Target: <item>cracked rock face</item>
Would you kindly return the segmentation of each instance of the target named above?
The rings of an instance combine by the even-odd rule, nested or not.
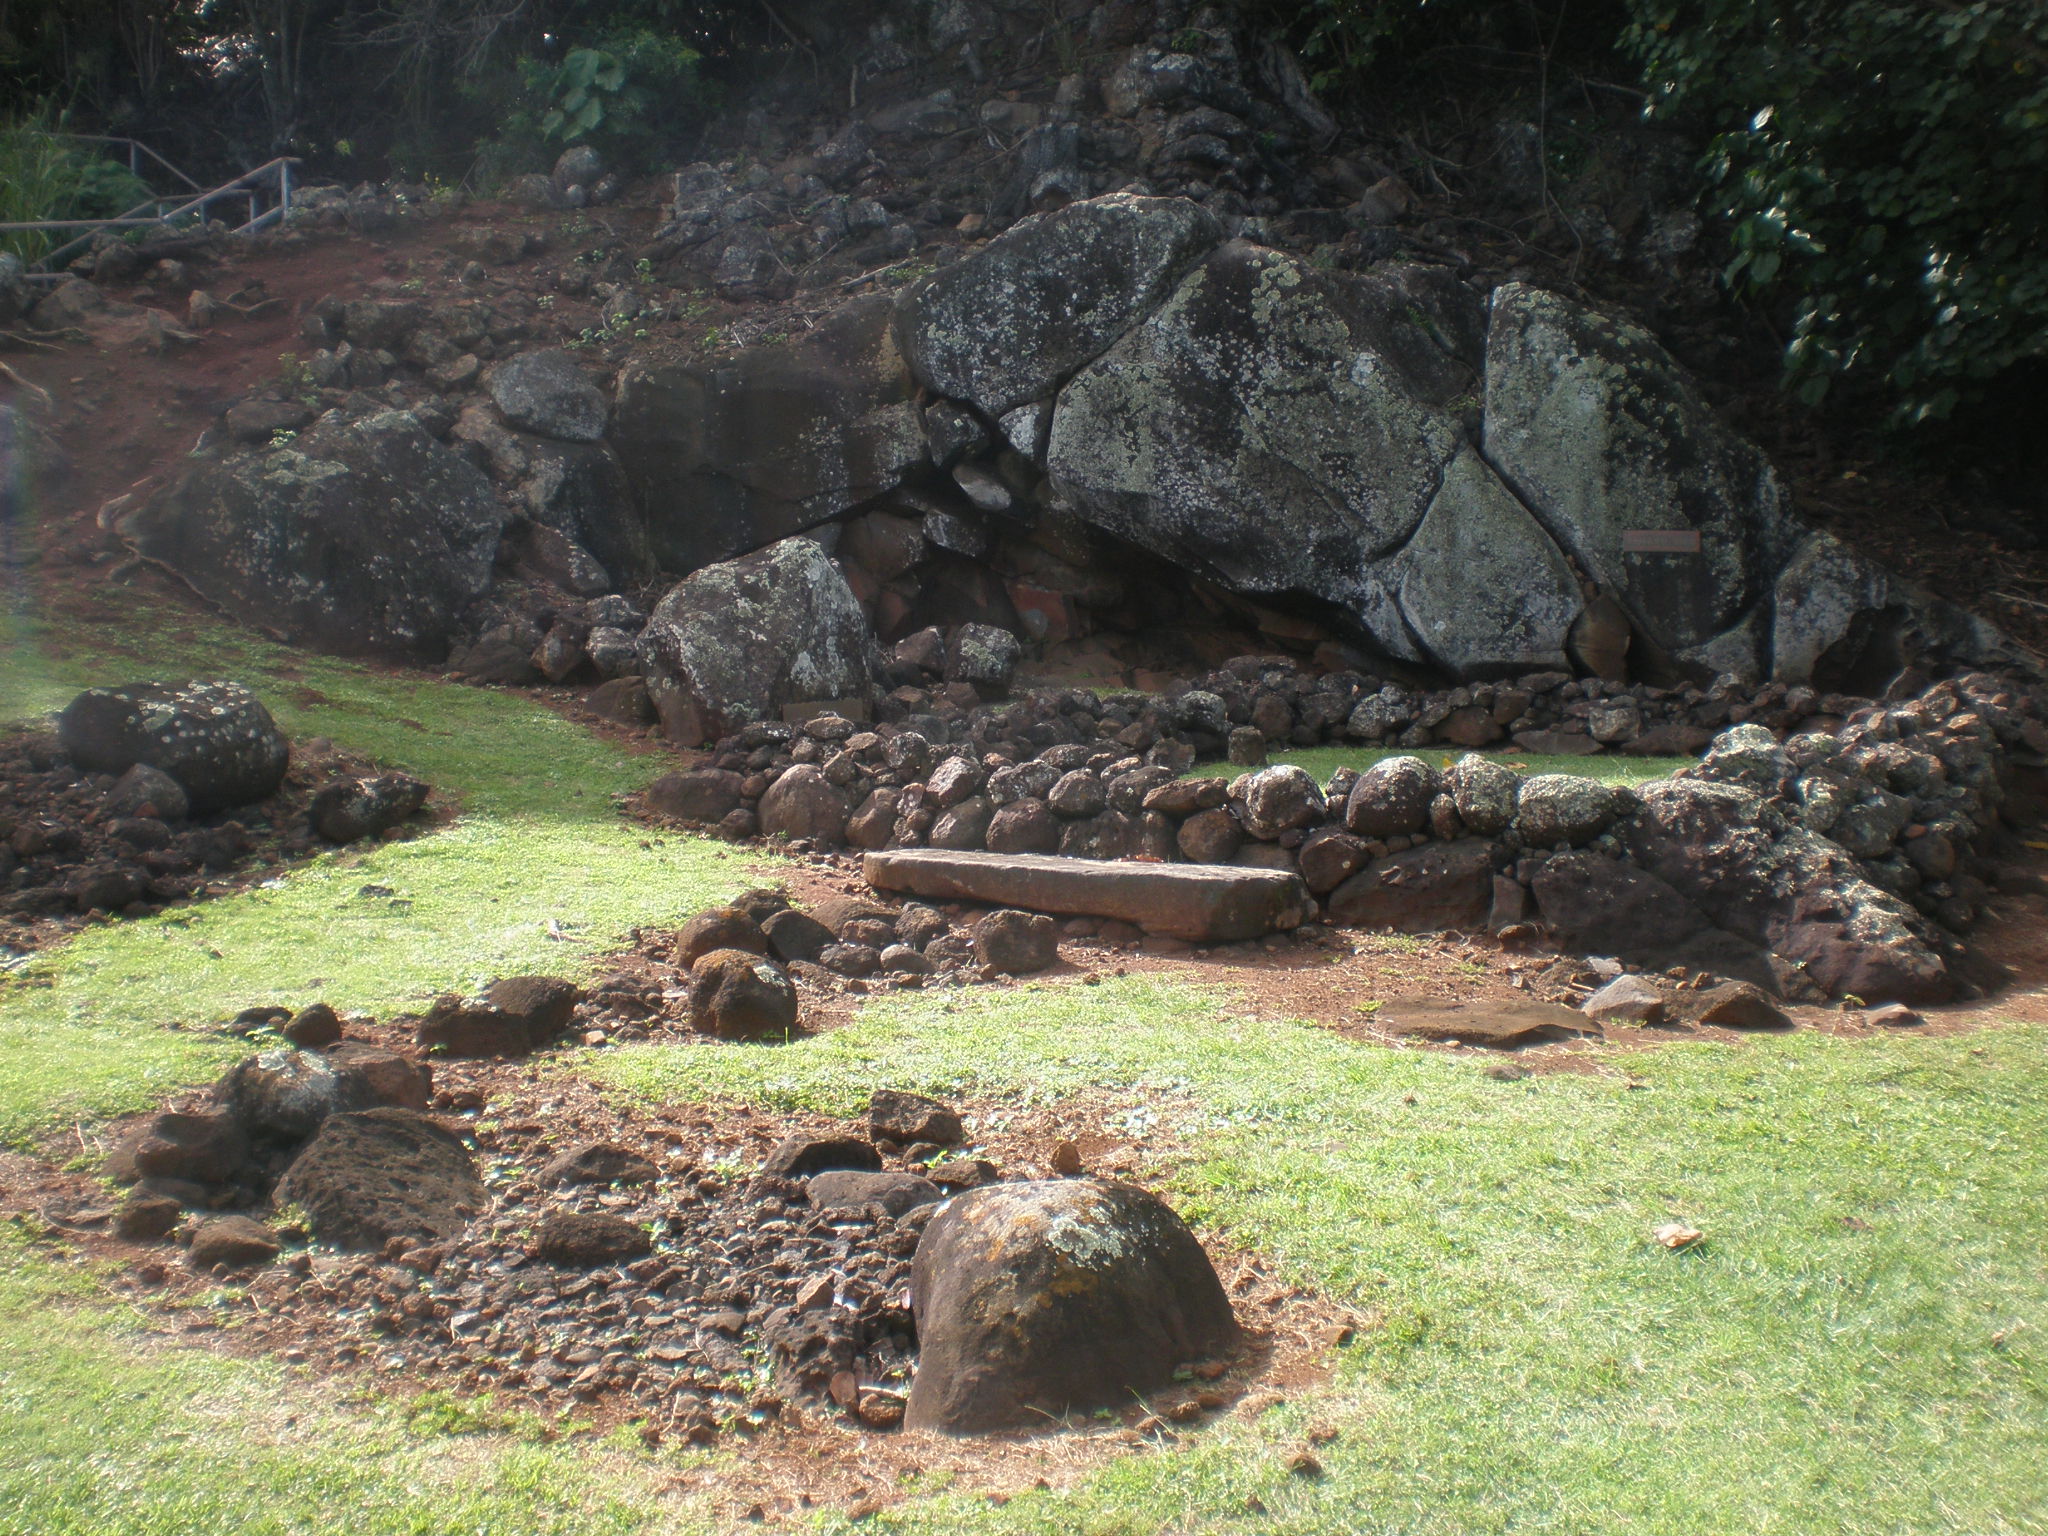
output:
[[[1096,358],[1168,296],[1182,276],[1222,240],[1222,228],[1206,210],[1187,200],[1114,195],[1025,220],[975,258],[925,280],[908,294],[897,311],[898,341],[918,380],[942,395],[972,404],[992,420],[1048,395],[1078,368]]]
[[[1049,478],[1045,503],[1246,597],[1304,601],[1347,622],[1384,655],[1473,680],[1565,666],[1594,603],[1618,648],[1655,672],[1840,685],[1903,654],[1992,666],[2005,658],[1997,633],[1804,527],[1761,450],[1722,424],[1682,370],[1646,332],[1554,293],[1510,283],[1485,300],[1439,268],[1386,263],[1360,275],[1328,271],[1242,240],[1221,243],[1209,215],[1185,200],[1118,196],[1082,201],[1026,222],[907,293],[896,309],[895,336],[919,385],[972,409]],[[1657,533],[1681,548],[1642,548]]]
[[[1317,596],[1361,615],[1375,636],[1411,651],[1394,606],[1389,575],[1375,563],[1399,548],[1421,523],[1461,442],[1458,420],[1447,408],[1457,395],[1458,367],[1426,327],[1409,319],[1407,297],[1390,287],[1336,279],[1285,255],[1235,241],[1216,252],[1156,313],[1062,390],[1051,430],[1046,466],[1056,488],[1098,526],[1241,593]]]

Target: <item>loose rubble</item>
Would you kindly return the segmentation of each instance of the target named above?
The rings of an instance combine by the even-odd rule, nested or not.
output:
[[[0,961],[20,958],[56,934],[99,916],[140,916],[172,905],[226,894],[255,875],[304,859],[335,844],[404,834],[426,808],[430,787],[403,774],[385,774],[317,738],[291,748],[259,700],[238,685],[211,682],[89,690],[61,714],[57,732],[20,731],[0,735]]]

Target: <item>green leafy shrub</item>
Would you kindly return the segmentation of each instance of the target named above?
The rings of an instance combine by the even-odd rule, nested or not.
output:
[[[1734,250],[1725,275],[1733,285],[1792,304],[1795,318],[1785,357],[1788,383],[1802,401],[1818,403],[1835,383],[1867,382],[1890,397],[1902,422],[1941,418],[2016,365],[2048,359],[2048,9],[2036,0],[1638,0],[1626,41],[1643,59],[1651,114],[1714,133],[1704,164],[1706,206],[1724,221]]]
[[[38,111],[0,126],[0,223],[116,217],[149,197],[149,188],[123,167],[93,152],[91,148],[65,139],[50,112]],[[32,264],[70,236],[63,232],[13,231],[0,235],[0,246]]]

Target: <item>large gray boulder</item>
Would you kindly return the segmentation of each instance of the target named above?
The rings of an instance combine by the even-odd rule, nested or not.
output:
[[[656,608],[639,640],[643,675],[668,737],[679,745],[693,747],[717,739],[749,721],[772,718],[789,702],[869,697],[881,661],[866,616],[841,572],[815,541],[800,537],[784,540],[743,558],[705,567],[675,586]]]
[[[1094,359],[1162,302],[1185,274],[1222,240],[1222,229],[1213,215],[1189,200],[1115,195],[1078,202],[1020,223],[980,251],[914,286],[900,300],[895,323],[899,346],[919,382],[940,395],[973,404],[992,419],[1049,394],[1078,368]]]
[[[854,302],[827,317],[800,340],[751,348],[729,359],[684,363],[629,362],[620,375],[612,436],[663,568],[690,572],[823,523],[891,490],[928,453],[912,396],[912,380],[890,337],[891,300],[881,297]]]
[[[1627,612],[1637,631],[1675,661],[1756,677],[1765,670],[1764,633],[1745,623],[1793,552],[1802,531],[1764,453],[1721,423],[1683,371],[1645,331],[1549,291],[1510,283],[1494,291],[1488,327],[1485,391],[1486,458],[1552,535]],[[1624,535],[1635,529],[1699,534],[1697,553],[1630,553]]]
[[[1778,575],[1774,590],[1771,641],[1774,677],[1787,683],[1809,683],[1821,689],[1877,694],[1901,667],[1925,660],[1986,666],[2024,664],[2022,656],[1993,625],[1912,585],[1824,532],[1810,532]]]
[[[442,660],[468,606],[488,590],[502,532],[510,519],[483,472],[433,437],[407,412],[387,411],[352,421],[333,411],[290,442],[236,455],[201,457],[165,491],[122,520],[118,529],[142,557],[164,564],[210,600],[320,649],[425,661]]]
[[[1461,386],[1457,367],[1423,326],[1408,320],[1391,287],[1324,273],[1281,253],[1234,241],[1213,254],[1154,315],[1076,377],[1061,394],[1048,447],[1048,472],[1091,522],[1242,592],[1311,592],[1358,607],[1360,567],[1399,547],[1418,527],[1460,442],[1457,421],[1445,408]]]
[[[1468,449],[1452,460],[1416,534],[1390,563],[1390,578],[1398,607],[1419,655],[1453,676],[1471,677],[1568,668],[1564,639],[1584,606],[1579,583],[1563,555],[1530,513],[1477,453]]]

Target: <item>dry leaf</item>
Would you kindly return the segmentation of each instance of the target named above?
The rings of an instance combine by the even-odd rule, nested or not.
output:
[[[1704,1232],[1679,1222],[1670,1222],[1656,1228],[1651,1235],[1658,1243],[1672,1250],[1682,1249],[1700,1242],[1704,1236]]]

